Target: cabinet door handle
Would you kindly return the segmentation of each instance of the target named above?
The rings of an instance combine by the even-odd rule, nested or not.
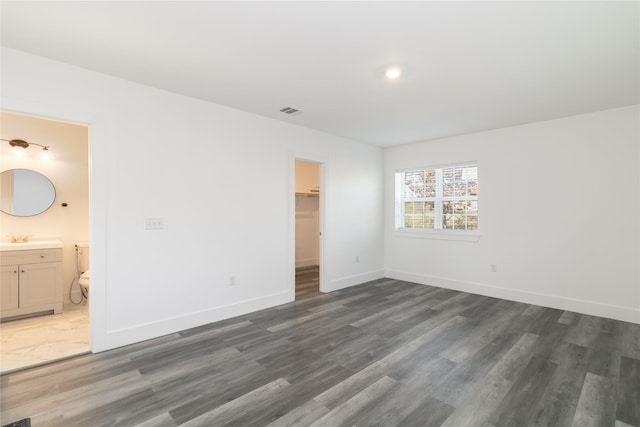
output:
[[[14,270],[13,273],[16,274],[19,272],[16,270]]]
[[[25,270],[21,270],[22,273],[25,273]]]
[[[45,258],[45,256],[43,255],[39,256],[42,258]]]

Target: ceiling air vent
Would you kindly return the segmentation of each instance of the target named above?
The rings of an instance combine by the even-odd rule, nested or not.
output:
[[[282,112],[289,115],[293,115],[303,113],[299,110],[291,107],[285,107],[279,110]]]

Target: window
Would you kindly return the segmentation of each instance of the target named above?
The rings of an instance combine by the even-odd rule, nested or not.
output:
[[[478,167],[474,164],[467,164],[405,171],[396,173],[396,228],[401,229],[472,231],[478,231]]]

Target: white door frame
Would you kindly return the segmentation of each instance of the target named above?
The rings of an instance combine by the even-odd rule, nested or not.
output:
[[[90,349],[93,354],[107,349],[106,322],[106,250],[107,234],[106,230],[107,218],[107,153],[102,123],[100,118],[85,108],[80,109],[54,104],[45,104],[33,99],[2,96],[2,111],[26,115],[63,122],[87,126],[88,130],[89,228],[89,233],[91,277],[91,300],[89,304],[90,332]]]
[[[295,238],[296,234],[295,225],[296,198],[295,193],[295,162],[298,160],[318,164],[320,169],[319,184],[320,188],[319,199],[319,287],[320,292],[327,292],[327,277],[326,273],[328,271],[326,252],[326,225],[327,211],[326,206],[327,194],[329,190],[328,185],[329,168],[327,161],[319,156],[307,155],[300,155],[296,153],[292,153],[290,157],[289,193],[289,290],[292,300],[295,300],[295,271],[296,267],[295,252]]]

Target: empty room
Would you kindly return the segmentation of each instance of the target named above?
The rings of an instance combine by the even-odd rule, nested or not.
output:
[[[0,426],[50,426],[549,426],[640,427],[640,2],[336,1],[4,1],[0,2],[0,259],[2,266],[0,325]]]

